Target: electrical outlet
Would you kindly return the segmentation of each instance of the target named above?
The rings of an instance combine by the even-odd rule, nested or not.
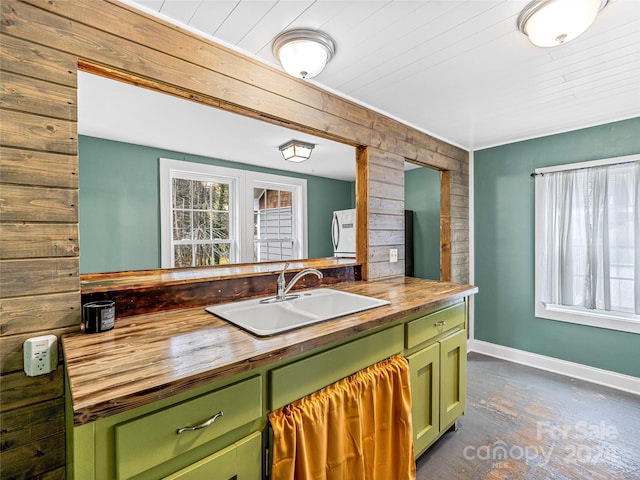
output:
[[[26,340],[23,345],[24,359],[24,370],[27,376],[35,376],[49,373],[56,369],[58,361],[57,337],[54,335],[45,335],[43,336],[33,337]]]
[[[390,263],[394,263],[398,262],[398,249],[394,248],[389,250],[389,261]]]

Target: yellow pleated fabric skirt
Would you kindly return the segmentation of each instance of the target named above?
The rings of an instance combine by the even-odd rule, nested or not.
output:
[[[273,430],[272,475],[273,480],[305,480],[309,479],[346,480],[403,480],[415,479],[415,468],[411,420],[411,400],[408,363],[402,356],[395,356],[358,372],[321,390],[270,413],[269,420]]]

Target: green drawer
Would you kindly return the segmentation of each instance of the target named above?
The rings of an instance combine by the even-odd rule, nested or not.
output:
[[[402,325],[398,325],[388,329],[351,342],[271,371],[270,376],[271,393],[270,398],[270,408],[274,410],[316,391],[375,363],[403,351],[403,334]]]
[[[408,349],[412,348],[436,336],[464,323],[466,315],[466,304],[463,302],[447,308],[419,318],[411,321],[406,324],[406,328],[405,347]]]
[[[249,379],[133,420],[115,426],[115,439],[116,469],[119,480],[130,478],[200,446],[224,434],[249,423],[262,416],[262,377],[254,377]],[[223,413],[210,425],[202,429],[177,433],[178,429],[202,424],[219,412]]]
[[[262,448],[262,436],[261,432],[255,432],[230,446],[207,457],[165,478],[164,480],[227,480],[231,479],[238,480],[261,480],[262,476]]]

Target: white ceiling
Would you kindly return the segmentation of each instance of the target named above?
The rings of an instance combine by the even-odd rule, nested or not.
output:
[[[306,174],[351,181],[355,180],[355,149],[349,146],[197,103],[86,73],[78,72],[78,128],[79,134],[196,155]],[[286,162],[277,147],[292,139],[296,139],[315,144],[310,159],[301,163]]]
[[[549,49],[535,47],[516,29],[517,16],[530,0],[397,0],[393,1],[265,0],[120,0],[278,67],[271,51],[271,42],[281,31],[300,27],[319,29],[333,37],[337,45],[336,55],[321,74],[311,81],[337,93],[394,117],[419,129],[469,150],[640,116],[640,0],[611,0],[588,31],[574,41],[562,46]]]

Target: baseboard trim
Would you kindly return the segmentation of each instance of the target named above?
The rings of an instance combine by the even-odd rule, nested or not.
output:
[[[467,346],[467,350],[506,360],[544,370],[583,380],[631,393],[640,396],[640,378],[614,372],[542,355],[473,339],[469,339]]]

